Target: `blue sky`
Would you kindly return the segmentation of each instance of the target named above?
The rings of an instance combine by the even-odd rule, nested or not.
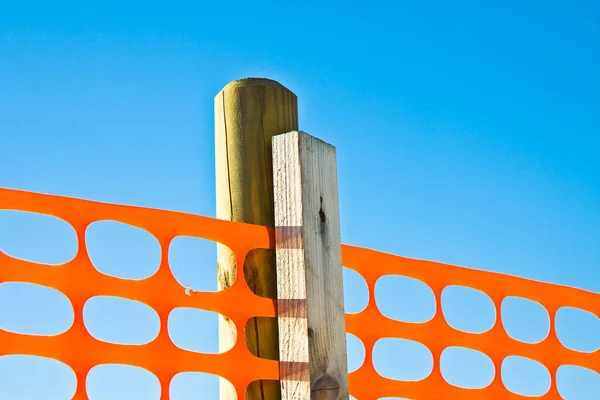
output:
[[[600,291],[600,119],[596,116],[600,105],[600,7],[592,1],[467,2],[371,2],[367,4],[299,2],[290,6],[283,2],[53,2],[0,0],[0,186],[215,216],[213,98],[228,81],[246,76],[275,78],[299,95],[300,129],[337,146],[343,242],[416,258],[424,258]],[[148,276],[156,266],[156,242],[142,230],[101,221],[87,232],[92,261],[104,272],[128,278]],[[71,228],[55,220],[0,210],[0,249],[13,255],[50,263],[67,261],[75,250]],[[56,292],[15,284],[0,285],[0,328],[39,333],[60,332],[70,325],[69,305]],[[73,390],[74,380],[52,361],[0,356],[0,399],[68,399]],[[91,333],[108,341],[148,341],[157,318],[145,306],[102,297],[91,302],[86,310]],[[427,287],[405,278],[391,277],[379,282],[376,295],[382,311],[391,317],[419,322],[431,317],[433,301]],[[215,290],[215,247],[199,239],[181,238],[169,251],[176,277],[200,290]],[[120,367],[100,367],[89,376],[91,399],[154,399],[158,393],[152,377]],[[419,345],[398,341],[382,341],[375,350],[376,365],[384,375],[412,380],[427,375],[431,360]],[[449,288],[443,299],[447,321],[464,330],[479,331],[493,324],[493,306],[481,292]],[[216,319],[209,313],[179,310],[172,315],[174,342],[197,351],[216,351]],[[541,306],[522,299],[509,299],[502,308],[506,330],[520,340],[538,341],[547,334],[548,318]],[[577,310],[560,310],[558,321],[559,337],[572,347],[591,351],[600,348],[600,320]],[[441,361],[450,381],[465,385],[484,384],[492,372],[481,355],[451,348]],[[501,370],[506,384],[523,393],[543,392],[549,379],[542,368],[520,359],[508,359]],[[600,391],[600,375],[565,367],[559,375],[559,388],[566,399],[595,399]],[[183,375],[170,387],[173,399],[216,398],[214,377]],[[366,297],[360,278],[346,273],[347,310],[360,310]],[[360,363],[360,346],[351,338],[349,346],[350,365]]]

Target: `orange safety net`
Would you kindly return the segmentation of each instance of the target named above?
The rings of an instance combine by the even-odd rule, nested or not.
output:
[[[161,400],[169,399],[169,385],[172,378],[180,372],[203,372],[218,375],[230,381],[234,385],[239,399],[243,399],[247,385],[256,380],[279,378],[278,362],[255,357],[246,347],[243,338],[246,323],[252,316],[276,317],[275,301],[255,295],[246,285],[242,275],[227,289],[219,292],[194,292],[189,297],[171,273],[167,255],[170,242],[177,236],[182,235],[208,239],[228,246],[235,253],[238,265],[242,265],[248,252],[256,248],[275,248],[272,230],[263,227],[168,211],[102,203],[63,197],[0,189],[0,208],[46,214],[61,218],[73,226],[78,236],[78,253],[72,261],[57,267],[51,267],[12,258],[0,252],[0,282],[15,281],[44,285],[60,291],[70,299],[74,310],[74,323],[68,331],[56,336],[40,336],[22,335],[0,330],[0,355],[14,354],[33,355],[57,359],[71,367],[77,378],[76,400],[87,399],[85,384],[88,372],[95,366],[101,364],[125,364],[145,368],[157,377],[161,385]],[[115,220],[147,230],[157,238],[161,246],[162,254],[160,266],[156,274],[144,280],[134,281],[104,275],[94,268],[87,253],[85,242],[85,231],[90,224],[101,220]],[[116,296],[145,303],[156,311],[160,319],[160,332],[155,340],[145,345],[121,345],[96,340],[87,332],[83,319],[83,308],[89,298],[100,295]],[[235,324],[239,337],[231,350],[218,354],[205,354],[188,351],[176,347],[169,338],[167,326],[169,313],[176,307],[198,308],[219,313],[230,318]],[[243,268],[239,268],[237,274],[243,274]]]
[[[43,356],[62,361],[74,370],[78,383],[74,400],[87,399],[85,385],[87,373],[98,364],[125,364],[145,368],[157,377],[161,385],[161,400],[168,399],[168,389],[171,379],[180,372],[206,372],[224,377],[234,385],[239,399],[243,399],[247,386],[255,380],[279,378],[278,362],[259,358],[250,353],[241,337],[248,320],[253,317],[276,317],[275,301],[255,296],[246,284],[242,274],[227,290],[219,292],[195,292],[189,297],[171,273],[166,255],[171,240],[181,235],[203,238],[228,246],[236,255],[237,265],[241,265],[249,251],[259,248],[275,249],[273,229],[169,211],[102,203],[0,188],[0,208],[53,215],[70,223],[77,233],[79,248],[73,260],[56,268],[12,258],[0,251],[0,282],[15,281],[44,285],[60,291],[70,299],[75,313],[74,325],[65,333],[55,336],[28,336],[0,330],[0,355],[19,354]],[[511,339],[498,322],[485,333],[473,334],[454,329],[447,324],[441,312],[441,293],[446,286],[457,285],[483,290],[496,305],[496,321],[500,321],[500,304],[506,296],[517,296],[532,299],[544,305],[552,318],[562,306],[581,308],[600,316],[600,294],[494,273],[405,258],[349,246],[342,246],[343,265],[358,272],[366,280],[369,290],[369,305],[360,313],[346,315],[347,331],[363,341],[366,351],[366,359],[362,366],[349,376],[350,394],[360,400],[374,400],[386,397],[401,397],[420,400],[459,399],[521,399],[526,397],[508,391],[502,383],[499,369],[503,359],[510,355],[528,357],[545,365],[555,377],[559,365],[576,365],[600,372],[600,352],[582,353],[562,347],[551,322],[550,336],[538,343],[530,344]],[[115,220],[147,230],[157,238],[162,248],[162,258],[158,272],[149,278],[135,282],[105,275],[93,267],[86,250],[85,231],[90,224],[101,220]],[[160,332],[156,340],[144,345],[122,345],[98,341],[87,332],[83,320],[83,307],[87,300],[98,295],[117,296],[142,302],[155,309],[161,320]],[[239,337],[231,350],[220,354],[201,354],[177,348],[170,340],[167,329],[168,314],[176,307],[192,307],[220,313],[234,321]],[[408,323],[390,319],[382,315],[375,304],[375,283],[384,275],[402,275],[420,280],[428,285],[436,296],[436,315],[427,323]],[[433,372],[421,381],[412,382],[391,380],[380,376],[373,367],[372,354],[375,343],[382,338],[402,338],[420,342],[429,348],[434,358]],[[490,385],[482,389],[463,389],[445,382],[439,367],[442,350],[451,346],[467,347],[486,353],[495,363],[495,377]],[[551,388],[541,399],[560,399],[554,378]]]
[[[556,372],[561,365],[574,365],[600,372],[600,350],[590,353],[579,352],[563,347],[556,334],[554,323],[556,313],[560,307],[572,307],[588,310],[600,318],[600,294],[558,285],[539,282],[502,274],[475,270],[428,261],[416,260],[348,246],[342,248],[343,265],[358,272],[367,282],[370,296],[368,306],[360,313],[346,315],[346,330],[360,339],[366,348],[366,358],[364,364],[350,375],[350,393],[359,400],[373,400],[389,397],[400,397],[421,400],[459,399],[463,400],[486,399],[521,399],[530,398],[509,391],[502,382],[500,368],[505,356],[522,356],[539,362],[547,367],[553,378],[548,392],[536,398],[543,399],[561,399],[556,384]],[[380,277],[391,274],[410,277],[426,283],[432,290],[436,299],[436,313],[430,321],[423,323],[408,323],[390,319],[381,314],[375,303],[375,284]],[[377,373],[372,363],[372,353],[375,343],[382,338],[401,338],[419,342],[428,347],[433,356],[434,364],[432,373],[424,379],[416,382],[386,379]],[[491,329],[483,333],[474,334],[454,329],[448,325],[441,311],[441,297],[443,289],[452,285],[464,286],[480,290],[492,298],[496,311],[496,323]],[[481,389],[467,389],[454,386],[445,381],[440,370],[441,351],[452,346],[464,347],[480,351],[490,357],[495,367],[494,379],[490,385]],[[531,299],[545,306],[550,316],[550,332],[547,338],[539,343],[531,344],[516,340],[507,335],[501,323],[501,303],[508,295]]]

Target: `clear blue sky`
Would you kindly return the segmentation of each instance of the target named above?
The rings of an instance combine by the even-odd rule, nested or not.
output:
[[[215,216],[213,98],[228,81],[251,75],[279,80],[299,96],[300,128],[337,146],[343,242],[411,257],[424,258],[600,291],[600,77],[600,6],[592,1],[467,2],[326,2],[185,2],[52,2],[0,0],[0,186]],[[106,222],[92,226],[88,238],[92,257],[102,271],[126,277],[147,277],[156,266],[157,246],[144,232]],[[13,255],[46,262],[63,262],[76,251],[71,231],[57,221],[0,211],[0,249]],[[50,291],[14,284],[0,284],[0,328],[33,333],[58,333],[70,325],[69,304]],[[74,389],[72,376],[53,361],[0,356],[0,399],[68,399]],[[94,299],[85,310],[91,332],[101,339],[131,343],[151,340],[156,329],[156,316],[142,306],[112,299]],[[377,298],[387,316],[414,321],[427,320],[433,312],[431,294],[420,284],[401,278],[388,278],[378,285]],[[101,367],[89,376],[91,399],[156,399],[158,390],[150,375],[121,368]],[[210,243],[183,238],[171,248],[176,278],[200,290],[215,290],[215,249]],[[390,377],[416,379],[428,374],[431,362],[417,344],[383,341],[374,351],[379,370]],[[482,293],[449,289],[443,300],[449,321],[463,330],[486,330],[493,322],[493,307]],[[216,351],[216,319],[209,313],[179,310],[171,317],[173,338],[180,346],[199,351]],[[544,338],[549,323],[542,308],[525,300],[513,299],[505,304],[506,328],[516,338],[533,341]],[[600,319],[567,309],[558,319],[559,337],[572,347],[589,351],[600,348]],[[448,379],[460,385],[485,385],[493,372],[481,355],[450,348],[442,363]],[[510,358],[503,367],[504,380],[513,390],[532,394],[545,391],[549,378],[541,367]],[[598,399],[600,375],[565,367],[559,376],[559,386],[566,399]],[[217,398],[215,378],[184,374],[171,386],[172,399]],[[360,310],[366,298],[359,279],[347,273],[348,310]],[[360,345],[350,340],[350,365],[360,363]]]

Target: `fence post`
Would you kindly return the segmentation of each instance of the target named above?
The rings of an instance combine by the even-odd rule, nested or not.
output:
[[[333,400],[348,399],[348,381],[341,255],[340,226],[337,179],[336,155],[334,147],[302,132],[292,132],[273,137],[273,157],[274,179],[279,337],[282,400]]]
[[[272,135],[298,130],[297,98],[295,94],[277,82],[267,79],[249,78],[231,82],[215,97],[216,196],[217,218],[274,227],[272,151]],[[274,252],[252,251],[244,262],[248,284],[257,294],[275,299],[277,290],[275,257]],[[262,357],[278,360],[278,335],[277,320],[255,319],[248,324],[246,331],[237,333],[245,336],[245,341],[249,349]],[[224,289],[230,286],[236,276],[236,256],[225,246],[217,245],[217,267],[219,288]],[[259,384],[252,384],[248,389],[248,400],[280,400],[280,388],[278,382],[266,381]],[[236,339],[235,325],[225,317],[219,317],[219,350],[229,349]],[[221,379],[220,400],[235,400],[237,394]]]

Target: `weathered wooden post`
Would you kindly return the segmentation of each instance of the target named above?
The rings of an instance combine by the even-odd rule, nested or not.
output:
[[[274,227],[272,140],[273,135],[298,130],[297,96],[278,82],[266,79],[242,79],[229,83],[215,98],[216,195],[217,207],[217,218]],[[275,253],[253,251],[244,264],[250,285],[257,294],[275,299],[277,294]],[[277,360],[279,355],[277,320],[257,319],[250,323],[245,334],[245,341],[250,350],[262,357]],[[229,287],[236,275],[235,255],[224,246],[218,246],[218,277],[220,290]],[[265,382],[260,385],[251,385],[248,391],[248,400],[279,400],[280,388],[278,382]],[[229,349],[236,339],[235,326],[225,318],[219,318],[219,340],[221,349]],[[232,400],[236,398],[236,394],[228,390],[228,386],[221,381],[221,400]],[[244,335],[244,331],[237,334]]]
[[[348,400],[348,385],[337,176],[335,148],[298,130],[297,99],[293,93],[275,81],[264,79],[245,79],[229,83],[215,98],[216,175],[217,183],[217,218],[276,227],[276,252],[252,252],[243,266],[250,287],[259,295],[277,299],[278,320],[256,319],[247,327],[244,338],[249,349],[259,356],[280,361],[280,382],[266,382],[248,387],[247,400]],[[228,248],[218,245],[218,285],[222,289],[229,287],[236,275],[235,256]],[[220,349],[229,349],[236,339],[235,325],[222,316],[219,321]],[[233,400],[237,395],[221,380],[220,400]]]
[[[334,147],[302,132],[290,132],[273,138],[274,170],[278,308],[281,388],[283,400],[348,400],[348,379],[341,255],[340,228],[336,156]]]

